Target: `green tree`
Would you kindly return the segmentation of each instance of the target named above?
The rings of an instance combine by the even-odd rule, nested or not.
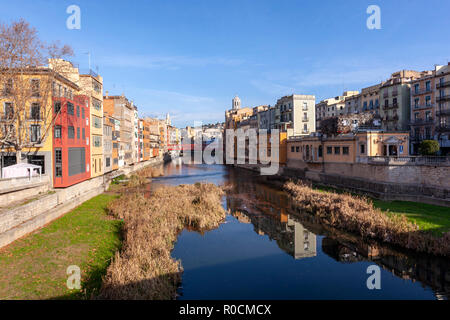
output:
[[[423,140],[419,146],[419,153],[422,155],[436,155],[439,150],[439,143],[435,140]]]

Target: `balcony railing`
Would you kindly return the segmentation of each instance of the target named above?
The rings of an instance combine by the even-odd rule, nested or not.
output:
[[[432,89],[430,88],[421,88],[423,89],[416,90],[412,90],[412,94],[413,96],[422,94],[431,93],[432,91]]]
[[[374,156],[370,157],[357,157],[355,162],[371,164],[390,165],[435,165],[450,166],[450,157],[442,156]]]
[[[303,123],[304,122],[308,122],[309,120],[309,118],[302,118]]]
[[[415,110],[426,109],[434,107],[434,104],[425,105],[427,104],[423,105],[414,105],[413,108]]]
[[[33,121],[42,121],[44,119],[43,114],[42,112],[31,112],[26,114],[26,120]]]
[[[13,120],[14,118],[14,114],[10,113],[4,113],[0,114],[0,121],[4,122]]]
[[[450,109],[440,109],[442,110],[437,110],[436,113],[437,117],[438,116],[450,115]]]
[[[450,95],[444,95],[442,96],[438,96],[436,99],[437,102],[442,101],[450,100]]]
[[[450,132],[450,124],[441,124],[437,126],[435,130],[439,132]]]
[[[410,125],[423,125],[432,124],[434,120],[431,116],[430,118],[424,119],[415,119],[410,122]]]
[[[447,82],[442,82],[442,83],[440,82],[436,84],[436,88],[438,89],[440,88],[449,87],[450,85],[450,81],[445,81]]]

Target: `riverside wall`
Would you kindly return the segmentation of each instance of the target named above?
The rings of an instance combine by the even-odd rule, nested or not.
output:
[[[95,177],[72,186],[62,189],[56,189],[28,203],[13,208],[0,211],[0,248],[9,244],[19,238],[40,228],[63,215],[84,202],[106,191],[112,179],[117,176],[122,174],[126,175],[150,165],[156,165],[164,163],[162,159],[153,159],[148,161],[138,163],[101,176]]]

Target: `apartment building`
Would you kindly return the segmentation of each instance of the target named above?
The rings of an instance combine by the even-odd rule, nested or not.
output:
[[[346,101],[350,98],[359,94],[359,91],[345,91],[342,96],[338,96],[331,98],[325,99],[321,101],[315,105],[315,112],[316,116],[315,121],[317,129],[320,129],[320,122],[328,118],[346,114],[348,113]]]
[[[136,163],[140,161],[140,153],[139,149],[140,147],[139,142],[140,144],[139,133],[139,122],[138,111],[137,106],[135,106],[132,101],[133,111],[133,119],[132,117],[133,131],[132,137],[133,139],[132,145],[133,151],[132,149],[133,159],[133,163]]]
[[[354,95],[345,97],[345,113],[348,114],[355,114],[360,113],[361,107],[361,94],[358,94]],[[318,105],[320,104],[317,105],[320,107],[322,107]]]
[[[436,103],[435,107],[436,115],[436,138],[440,144],[441,150],[441,154],[445,155],[450,153],[450,62],[445,66],[437,66],[435,69],[435,86],[436,90],[435,95]]]
[[[159,157],[160,155],[160,144],[159,146],[160,140],[159,122],[157,119],[147,118],[145,119],[148,124],[149,128],[149,133],[150,153],[150,157]]]
[[[275,107],[275,109],[279,111],[279,115],[275,114],[274,129],[278,129],[283,132],[288,132],[288,136],[295,135],[295,136],[302,135],[306,135],[316,130],[316,121],[315,116],[316,112],[315,105],[315,95],[302,95],[294,94],[289,96],[285,96],[277,100]]]
[[[120,122],[120,130],[119,135],[120,137],[118,155],[119,153],[119,167],[133,164],[133,146],[134,142],[133,138],[134,132],[134,108],[132,104],[123,94],[119,96],[110,96],[107,92],[103,99],[105,109],[107,110],[108,114],[113,114],[114,118]]]
[[[247,108],[249,107],[241,108],[241,102],[240,98],[236,96],[236,97],[232,99],[232,109],[226,111],[225,114],[225,129],[235,129],[237,128],[237,124],[241,121],[248,118],[253,115],[253,108]]]
[[[406,70],[402,70],[392,74],[390,78],[382,83],[380,87],[380,99],[382,102],[382,107],[380,110],[380,114],[382,121],[382,128],[386,131],[409,131],[410,115],[410,106],[411,102],[410,93],[411,82],[416,79],[421,77],[421,73],[416,71]]]
[[[105,174],[113,170],[113,133],[115,126],[115,122],[113,118],[109,116],[105,115],[103,119],[103,171]]]
[[[67,187],[90,178],[90,161],[91,157],[90,152],[91,148],[89,139],[90,135],[90,124],[89,117],[90,113],[89,96],[83,95],[60,97],[58,92],[58,95],[53,97],[54,112],[53,139],[54,168],[53,173],[53,187],[58,188]]]
[[[1,161],[2,167],[25,161],[29,163],[41,166],[41,173],[49,175],[55,188],[70,186],[89,178],[90,170],[89,158],[90,154],[90,145],[89,141],[90,127],[89,101],[87,96],[79,94],[81,89],[75,82],[60,73],[56,66],[51,64],[48,68],[43,67],[34,69],[30,68],[19,74],[12,74],[3,87],[0,97],[0,121],[3,128],[1,134],[6,134],[6,141],[15,139],[20,135],[23,142],[23,147],[21,151],[21,159],[17,159],[15,150],[6,144],[1,146]],[[19,102],[25,105],[24,108],[14,106]]]
[[[435,70],[426,73],[416,80],[411,81],[410,108],[411,108],[410,117],[410,122],[411,134],[410,138],[411,142],[411,154],[418,154],[421,141],[434,139],[435,131]]]
[[[381,84],[377,84],[372,86],[361,89],[360,100],[360,105],[359,113],[369,113],[375,115],[380,115],[380,98],[379,96]]]

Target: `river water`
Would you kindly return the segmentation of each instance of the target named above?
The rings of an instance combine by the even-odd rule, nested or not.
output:
[[[154,179],[152,185],[168,184],[173,185],[206,182],[231,185],[232,194],[223,197],[223,205],[228,212],[225,222],[216,229],[203,234],[186,230],[180,234],[172,254],[174,258],[181,260],[184,270],[178,299],[448,299],[450,295],[450,260],[393,248],[374,242],[367,242],[356,236],[321,225],[310,214],[291,211],[288,198],[285,193],[272,186],[260,182],[257,175],[246,170],[218,165],[184,165],[179,159],[159,168],[165,175]],[[368,290],[367,279],[371,276],[366,269],[373,265],[380,267],[380,289]]]

